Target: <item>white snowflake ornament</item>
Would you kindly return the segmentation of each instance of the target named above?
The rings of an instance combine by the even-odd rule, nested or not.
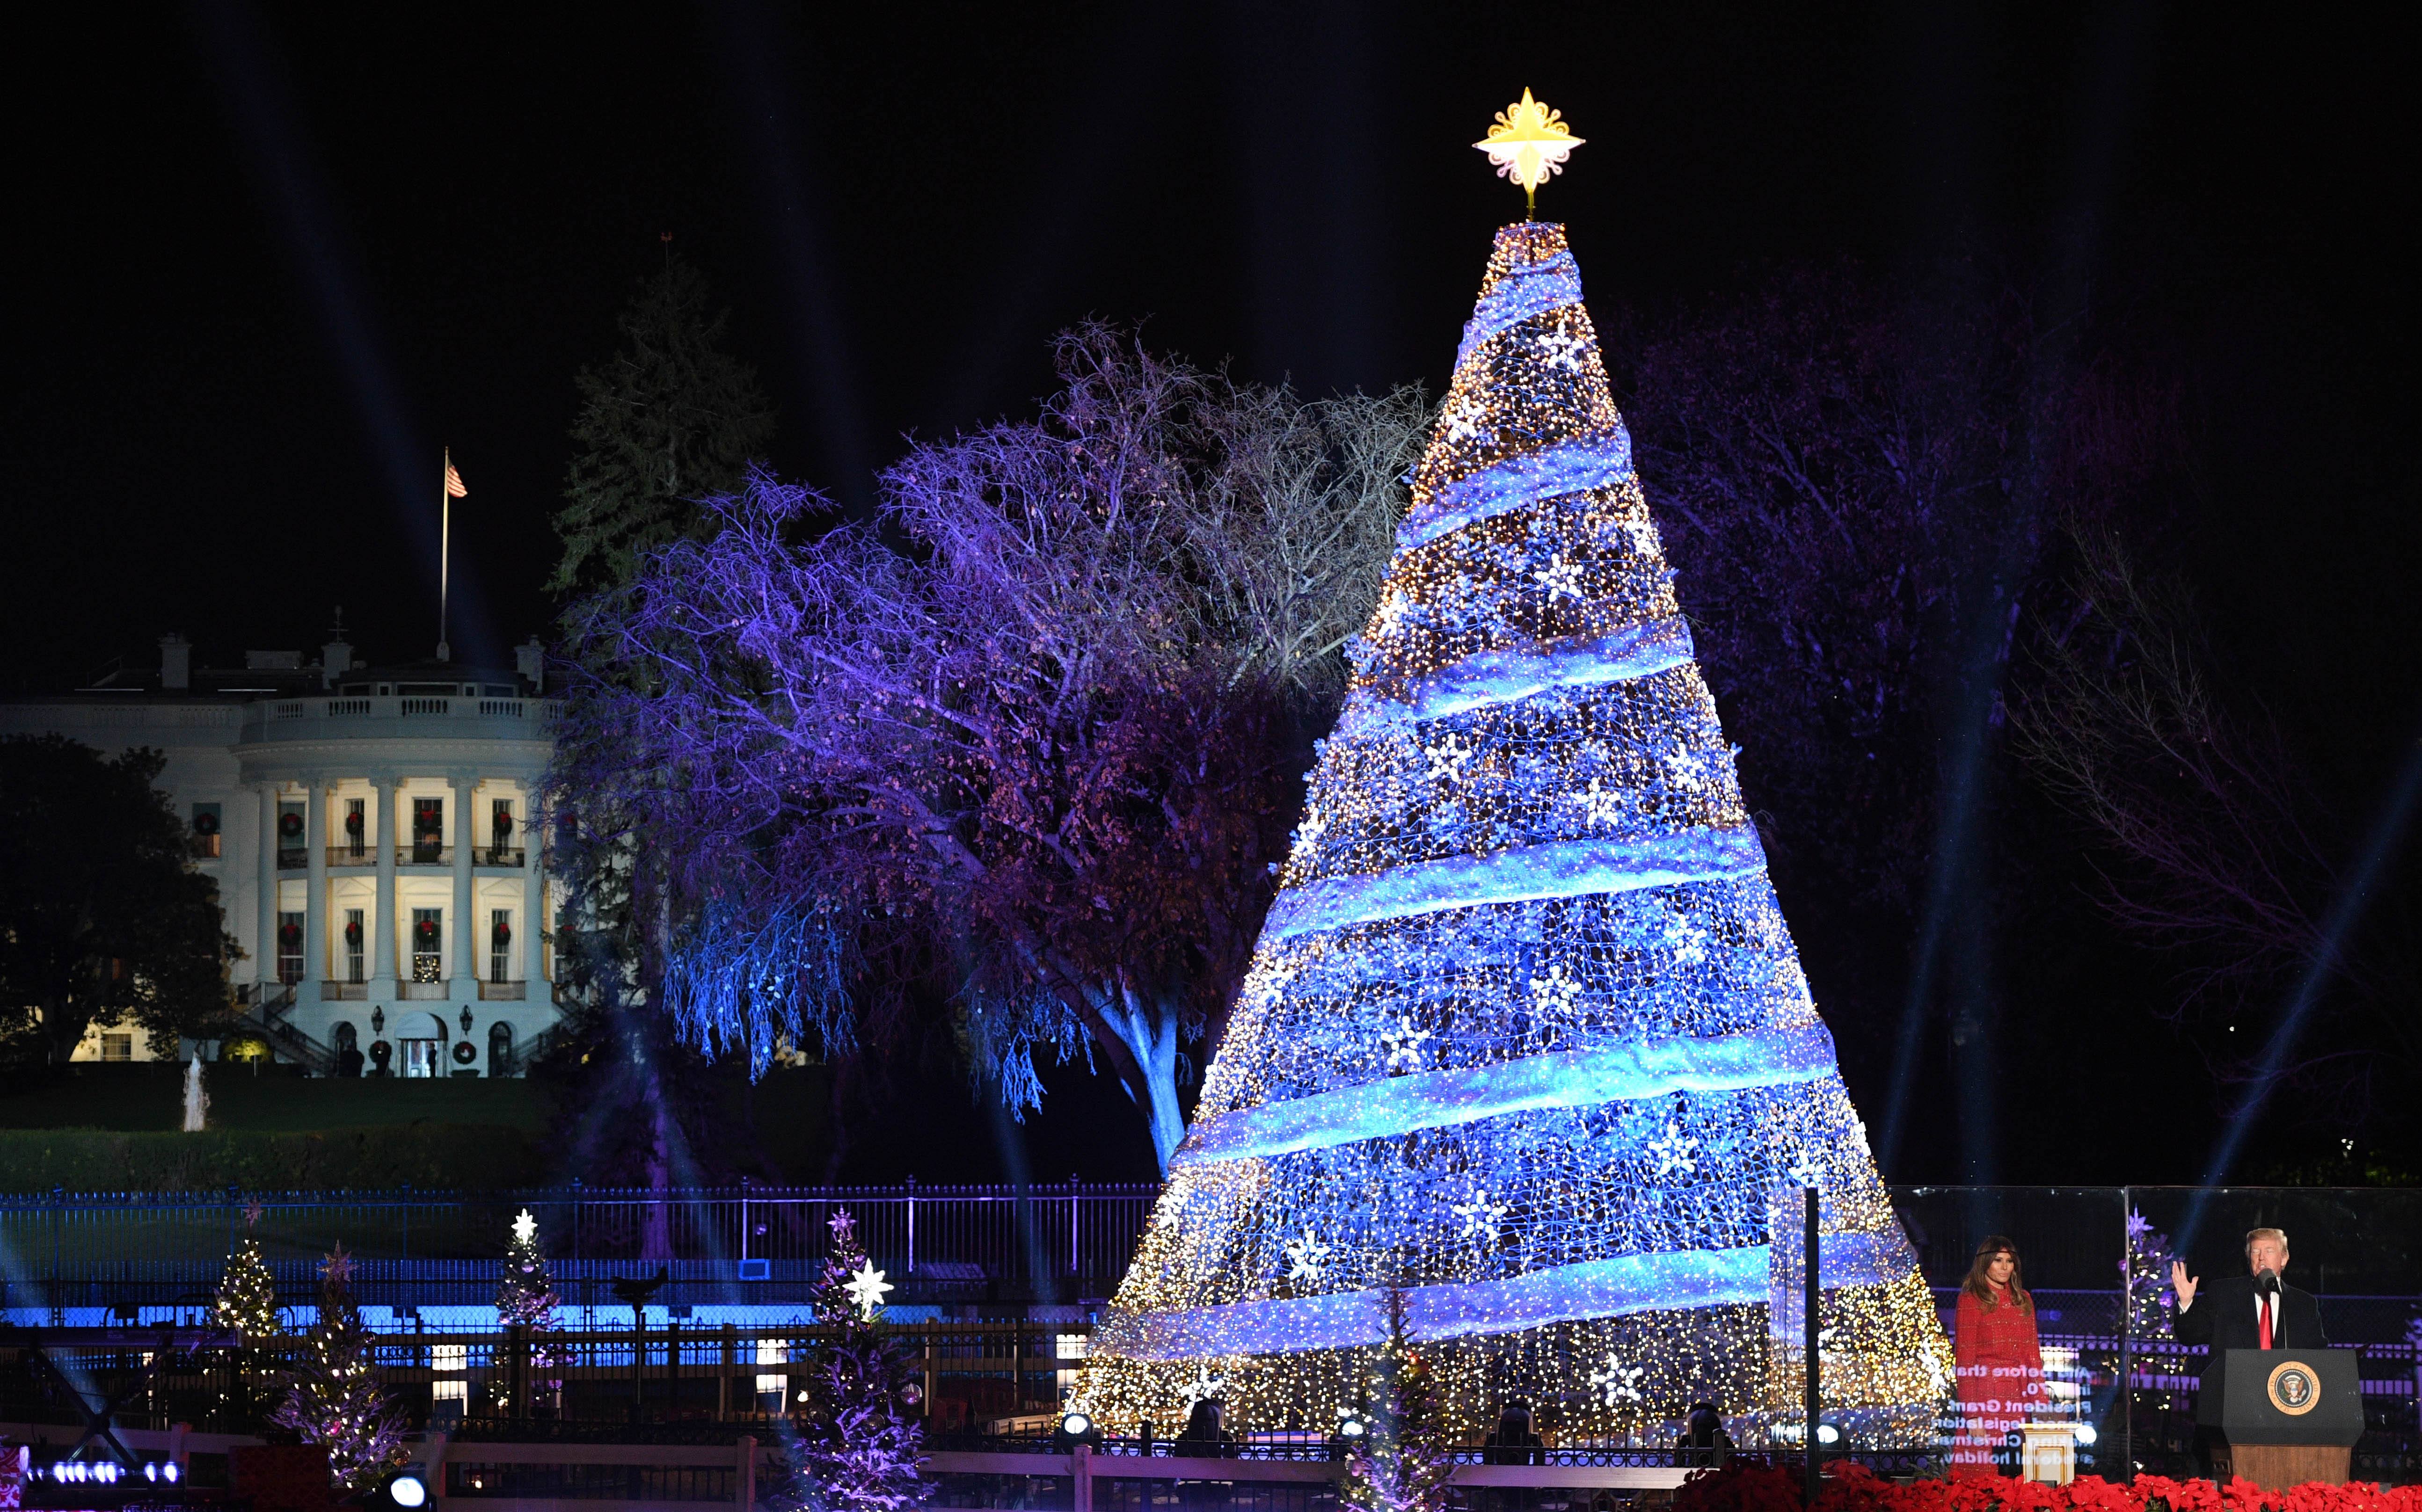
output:
[[[1445,785],[1460,780],[1464,767],[1478,754],[1476,745],[1459,736],[1451,734],[1438,743],[1423,749],[1429,779],[1433,784]]]
[[[1392,1027],[1383,1027],[1379,1036],[1384,1069],[1392,1074],[1400,1071],[1408,1072],[1420,1069],[1423,1064],[1422,1046],[1431,1036],[1429,1032],[1417,1027],[1408,1016],[1400,1018]]]
[[[1331,1251],[1308,1226],[1300,1238],[1289,1240],[1283,1248],[1290,1265],[1286,1279],[1293,1281],[1318,1281]]]
[[[1625,1402],[1640,1403],[1645,1399],[1639,1384],[1644,1374],[1644,1368],[1637,1366],[1625,1366],[1617,1357],[1610,1355],[1602,1368],[1593,1371],[1589,1378],[1591,1387],[1606,1406],[1613,1407]]]
[[[1577,1008],[1581,991],[1581,984],[1566,973],[1564,962],[1550,963],[1545,975],[1531,978],[1529,984],[1534,1011],[1538,1016],[1555,1018],[1568,1016]]]
[[[1694,1174],[1697,1169],[1697,1142],[1685,1135],[1676,1123],[1669,1120],[1661,1135],[1647,1146],[1647,1153],[1655,1160],[1657,1176],[1660,1177]]]
[[[1547,568],[1533,571],[1531,576],[1546,588],[1550,602],[1561,597],[1568,597],[1578,601],[1584,599],[1581,569],[1578,565],[1567,561],[1561,554],[1552,558]]]
[[[1490,1194],[1485,1189],[1474,1192],[1470,1202],[1453,1205],[1451,1210],[1460,1221],[1460,1237],[1467,1239],[1478,1239],[1494,1245],[1500,1235],[1502,1219],[1510,1209],[1506,1205],[1490,1202]]]
[[[1592,777],[1586,789],[1574,795],[1574,800],[1582,808],[1587,823],[1596,828],[1610,828],[1620,824],[1628,813],[1628,802],[1624,792],[1617,787],[1608,786],[1601,777]]]
[[[1492,432],[1483,422],[1485,413],[1483,403],[1469,390],[1453,397],[1440,413],[1446,439],[1453,444],[1461,445],[1486,440]]]
[[[1543,364],[1578,375],[1583,370],[1584,359],[1591,346],[1590,339],[1567,320],[1539,338],[1536,347]]]
[[[873,1267],[871,1259],[864,1262],[844,1288],[853,1304],[859,1308],[862,1318],[871,1319],[883,1303],[883,1296],[895,1287],[884,1279],[885,1272]]]

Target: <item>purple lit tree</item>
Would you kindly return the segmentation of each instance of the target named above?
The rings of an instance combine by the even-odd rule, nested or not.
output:
[[[1159,359],[1114,333],[1092,327],[1061,342],[1062,390],[1040,417],[918,447],[886,475],[878,523],[832,526],[820,496],[757,474],[738,497],[706,501],[721,530],[646,555],[615,614],[588,616],[574,658],[615,674],[575,677],[555,771],[556,800],[589,844],[627,855],[641,951],[638,988],[696,1043],[763,1065],[782,1041],[847,1048],[898,1021],[904,984],[923,975],[946,987],[964,1038],[1014,1109],[1038,1099],[1037,1053],[1098,1055],[1138,1103],[1163,1162],[1181,1136],[1182,1042],[1213,1035],[1251,948],[1295,814],[1309,731],[1345,683],[1340,648],[1369,610],[1426,409],[1415,393],[1309,404]]]
[[[294,1430],[305,1442],[325,1444],[333,1485],[349,1493],[362,1490],[397,1460],[405,1423],[401,1406],[387,1395],[371,1374],[375,1337],[364,1324],[350,1292],[352,1260],[339,1244],[323,1261],[318,1319],[306,1335],[303,1351],[293,1367],[286,1399],[272,1415],[273,1422]]]
[[[934,1489],[918,1469],[923,1443],[922,1425],[911,1411],[920,1395],[904,1351],[873,1331],[889,1286],[868,1257],[845,1209],[831,1219],[833,1240],[814,1299],[816,1321],[827,1333],[815,1348],[809,1390],[811,1407],[797,1454],[797,1473],[789,1502],[848,1512],[896,1512],[923,1504]]]

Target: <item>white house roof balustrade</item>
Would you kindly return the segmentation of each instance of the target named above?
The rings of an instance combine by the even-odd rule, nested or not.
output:
[[[235,750],[247,778],[299,778],[304,772],[357,755],[365,741],[394,745],[390,759],[435,776],[464,760],[524,771],[533,780],[543,772],[552,749],[552,724],[561,711],[558,701],[530,695],[480,694],[338,694],[262,700],[244,705]]]

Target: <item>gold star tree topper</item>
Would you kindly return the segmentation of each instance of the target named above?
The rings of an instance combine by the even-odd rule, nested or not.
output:
[[[1536,101],[1527,87],[1520,100],[1501,112],[1482,141],[1471,145],[1489,155],[1499,176],[1509,179],[1526,191],[1526,212],[1535,207],[1535,187],[1560,171],[1573,149],[1584,143],[1562,121],[1560,113]]]

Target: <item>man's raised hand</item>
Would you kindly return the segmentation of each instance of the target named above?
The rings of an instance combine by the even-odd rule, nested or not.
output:
[[[2191,1307],[2199,1283],[2199,1278],[2190,1277],[2182,1262],[2174,1258],[2171,1269],[2171,1276],[2178,1311],[2182,1312]]]

